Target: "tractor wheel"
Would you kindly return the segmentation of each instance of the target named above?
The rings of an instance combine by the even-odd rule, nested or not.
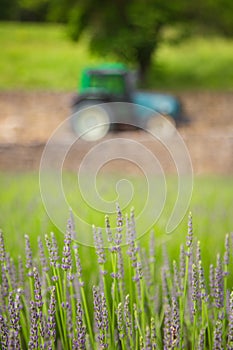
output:
[[[95,141],[100,139],[104,137],[108,133],[110,126],[110,114],[104,103],[102,101],[98,101],[83,101],[73,106],[73,113],[71,117],[71,126],[76,135],[77,135],[83,139],[89,141]]]
[[[162,136],[160,137],[165,138],[172,137],[174,134],[176,129],[176,125],[175,120],[171,117],[167,115],[163,115],[157,114],[159,115],[154,115],[150,118],[148,120],[146,124],[146,130],[150,132],[155,135]]]

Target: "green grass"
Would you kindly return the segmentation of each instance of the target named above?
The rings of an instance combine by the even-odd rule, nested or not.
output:
[[[214,37],[196,37],[185,41],[176,46],[165,44],[161,45],[157,55],[157,65],[155,65],[152,74],[153,80],[151,79],[150,83],[151,87],[155,83],[157,87],[166,86],[172,89],[181,89],[185,88],[190,89],[233,90],[233,71],[232,67],[233,57],[233,40]],[[158,79],[155,78],[157,73]]]
[[[87,51],[87,37],[77,44],[70,41],[67,36],[65,28],[61,25],[43,24],[24,24],[0,22],[0,45],[1,49],[0,70],[0,90],[21,89],[75,91],[81,69],[87,65],[112,59],[104,56],[96,58]],[[149,78],[149,86],[153,88],[178,90],[176,89],[215,89],[232,90],[233,84],[233,72],[232,68],[233,56],[233,41],[219,38],[204,38],[198,37],[174,46],[162,44],[157,54],[157,60]]]
[[[23,237],[25,233],[30,235],[32,239],[33,247],[36,247],[36,237],[52,231],[57,233],[58,237],[62,242],[63,236],[53,224],[48,217],[41,200],[38,178],[38,174],[7,174],[1,173],[0,178],[1,208],[0,215],[0,227],[6,236],[10,251],[16,256],[23,253],[24,245]],[[207,263],[211,260],[211,255],[224,248],[222,243],[224,235],[232,231],[233,227],[232,211],[233,183],[233,178],[223,178],[213,177],[211,178],[195,178],[194,185],[193,194],[190,206],[193,216],[193,222],[196,239],[200,239],[208,248],[204,257]],[[161,216],[158,221],[154,226],[157,239],[157,245],[161,247],[161,242],[166,241],[171,254],[175,256],[179,255],[178,246],[183,242],[187,232],[187,214],[177,229],[169,235],[164,234],[164,228],[167,220],[175,201],[176,193],[173,181],[168,179],[169,193],[165,207]],[[76,184],[75,176],[68,175],[71,190],[65,186],[65,192],[69,200],[69,204],[82,219],[90,225],[104,226],[104,219],[105,213],[93,209],[88,205],[84,201],[79,190],[75,188]],[[135,193],[133,198],[123,210],[124,214],[129,213],[132,206],[134,206],[136,216],[142,210],[145,199],[142,194],[142,178],[130,178],[135,189]],[[122,198],[117,199],[115,188],[115,179],[109,176],[102,180],[102,185],[98,188],[104,200],[109,200],[122,202]],[[90,234],[81,223],[77,228],[79,242],[87,242],[86,236]],[[67,212],[62,213],[62,220],[65,226],[65,222],[69,215],[67,208]],[[110,215],[111,224],[115,226],[115,214]],[[146,242],[149,234],[145,234],[141,239],[142,242]],[[142,221],[140,226],[143,226]]]
[[[95,63],[97,59],[89,55],[85,43],[75,44],[67,38],[65,28],[58,25],[36,24],[0,23],[0,44],[1,48],[0,71],[0,89],[4,90],[13,89],[18,89],[65,90],[75,90],[80,70],[88,64]]]

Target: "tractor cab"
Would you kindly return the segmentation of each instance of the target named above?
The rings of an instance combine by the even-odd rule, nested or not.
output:
[[[113,64],[107,64],[95,67],[96,68],[87,68],[82,72],[81,81],[79,89],[79,101],[84,98],[85,99],[100,99],[104,102],[132,102],[131,93],[133,89],[133,85],[132,72],[129,71],[125,65],[118,63]]]

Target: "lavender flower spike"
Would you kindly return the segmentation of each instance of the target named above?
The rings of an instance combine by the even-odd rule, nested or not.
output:
[[[120,246],[120,245],[122,241],[122,237],[123,223],[123,216],[119,205],[117,202],[116,206],[117,216],[117,225],[115,237],[115,243],[117,247]]]
[[[158,349],[157,348],[157,342],[156,329],[155,322],[154,318],[151,318],[150,330],[151,336],[151,342],[152,350]]]
[[[60,265],[58,262],[59,258],[57,242],[56,240],[53,232],[51,232],[51,241],[48,236],[49,235],[45,235],[45,239],[47,248],[49,253],[49,257],[50,265],[54,267],[59,267]]]
[[[93,294],[94,310],[96,327],[98,331],[98,333],[97,337],[100,348],[100,349],[104,349],[108,347],[108,345],[106,341],[106,335],[108,328],[108,324],[106,321],[107,314],[106,301],[104,301],[104,297],[100,295],[99,289],[94,286],[93,287]]]
[[[48,322],[47,326],[48,336],[50,338],[50,342],[54,342],[56,338],[56,323],[55,319],[56,307],[55,288],[54,285],[51,289],[51,293],[49,306],[48,313]]]
[[[214,334],[213,350],[224,350],[223,345],[223,327],[222,320],[218,318],[215,325]]]
[[[79,301],[78,299],[77,304],[76,323],[77,335],[78,336],[73,338],[73,342],[72,349],[75,350],[82,350],[86,349],[85,342],[86,344],[86,328],[83,323],[83,312],[80,300]]]
[[[180,321],[178,303],[176,297],[172,297],[172,313],[171,332],[171,340],[172,348],[175,347],[177,347],[177,349],[180,345]]]
[[[113,242],[113,237],[110,225],[109,217],[107,214],[105,217],[105,228],[108,239],[108,241],[111,245]]]
[[[71,270],[72,264],[71,247],[71,243],[73,228],[73,224],[71,218],[68,221],[65,236],[63,250],[62,265],[61,265],[63,270]]]
[[[198,350],[204,350],[205,348],[205,328],[201,328],[198,340]]]
[[[188,233],[186,239],[186,245],[189,249],[192,245],[193,239],[193,231],[192,216],[190,211],[188,219]]]
[[[117,318],[117,322],[118,334],[120,339],[124,338],[125,334],[124,326],[123,315],[123,310],[122,303],[119,303],[116,311]]]
[[[3,234],[1,230],[0,232],[0,261],[3,262],[5,261],[6,255],[4,240]]]
[[[93,232],[95,247],[98,258],[98,262],[101,266],[102,265],[106,262],[106,257],[105,253],[103,240],[102,233],[101,229],[96,230],[95,226],[93,224]]]
[[[2,350],[8,350],[8,338],[9,334],[7,324],[7,318],[6,320],[0,312],[0,328],[1,342],[1,346]]]
[[[28,272],[28,276],[31,277],[33,276],[32,268],[33,268],[32,256],[32,252],[30,243],[29,236],[27,235],[25,235],[25,244],[26,260],[26,267],[29,271]]]
[[[230,295],[230,299],[229,314],[229,320],[228,329],[227,344],[227,348],[228,350],[232,350],[233,348],[233,290]]]
[[[224,260],[224,264],[226,268],[229,264],[230,252],[229,237],[229,234],[226,234],[225,241],[225,247]]]
[[[219,253],[217,256],[217,265],[215,269],[214,284],[215,303],[215,305],[218,309],[223,307],[224,305],[224,287],[223,274],[222,263]]]
[[[46,272],[49,270],[49,269],[46,256],[45,257],[44,247],[42,241],[40,237],[38,237],[38,245],[39,251],[40,261],[42,268],[43,271]]]
[[[28,349],[32,350],[33,349],[38,349],[38,316],[36,304],[34,301],[31,301],[30,304],[30,316],[31,320],[30,329],[30,337],[28,345]]]

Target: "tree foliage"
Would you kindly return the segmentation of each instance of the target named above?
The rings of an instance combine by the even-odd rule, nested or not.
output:
[[[87,32],[90,38],[90,49],[95,52],[101,55],[112,54],[120,59],[137,65],[142,80],[144,79],[151,65],[152,57],[162,40],[164,40],[164,33],[167,27],[174,28],[173,42],[195,33],[216,33],[231,36],[233,32],[232,14],[233,10],[232,0],[197,0],[193,2],[185,0],[86,0],[55,0],[59,2],[59,6],[52,5],[50,8],[56,10],[57,19],[62,20],[68,23],[70,35],[74,40],[78,40],[83,33]]]
[[[227,36],[233,36],[233,23],[232,19],[233,5],[233,0],[198,0],[194,1],[182,0],[80,0],[0,0],[1,19],[40,20],[38,21],[49,20],[67,23],[70,35],[74,40],[78,40],[83,33],[88,33],[90,40],[90,50],[104,56],[108,54],[114,55],[120,59],[132,63],[138,67],[142,80],[146,75],[151,65],[152,57],[163,38],[167,28],[173,28],[173,43],[195,33],[216,33]]]
[[[0,0],[0,20],[21,21],[38,21],[42,22],[47,20],[49,0]]]

